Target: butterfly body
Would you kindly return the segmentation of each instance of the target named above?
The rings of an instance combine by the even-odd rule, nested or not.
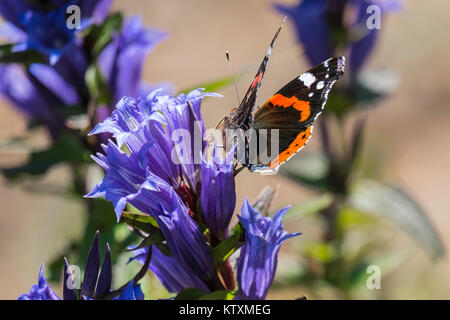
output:
[[[256,97],[274,44],[282,27],[282,25],[275,35],[257,73],[244,98],[238,108],[232,110],[229,115],[224,118],[223,135],[225,140],[224,145],[231,141],[232,146],[238,142],[240,136],[244,151],[237,160],[251,171],[276,171],[281,164],[285,162],[304,147],[311,137],[314,122],[323,110],[329,93],[334,83],[343,75],[345,66],[345,57],[335,57],[327,60],[291,81],[280,90],[254,112],[256,104]],[[231,131],[233,138],[229,139]],[[241,131],[240,135],[235,131]]]

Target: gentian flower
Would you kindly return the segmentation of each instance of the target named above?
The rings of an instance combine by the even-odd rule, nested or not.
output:
[[[206,293],[210,291],[203,281],[193,273],[186,269],[184,265],[179,263],[175,257],[166,255],[159,250],[156,246],[153,246],[152,251],[152,257],[149,269],[153,272],[163,285],[169,292],[176,293],[189,288],[198,288],[202,290]],[[130,259],[130,261],[135,260],[143,265],[148,253],[148,248],[144,248],[133,251],[134,257]]]
[[[39,119],[49,128],[50,132],[53,136],[57,135],[62,129],[65,126],[59,114],[54,111],[54,103],[58,105],[59,101],[55,96],[50,96],[45,94],[45,90],[41,90],[40,86],[28,76],[24,70],[18,65],[13,64],[9,65],[0,64],[0,93],[15,105],[17,109],[32,118]]]
[[[113,300],[142,300],[144,297],[139,285],[135,285],[132,279],[120,292],[114,293],[111,291],[112,269],[110,250],[109,245],[106,246],[106,251],[103,263],[100,269],[100,260],[99,237],[97,232],[89,252],[84,273],[84,279],[81,285],[81,289],[76,287],[76,280],[70,272],[68,261],[64,259],[64,267],[63,300],[74,300],[81,299],[85,300],[98,299],[107,299],[110,294]],[[22,295],[17,299],[21,300],[61,300],[46,282],[46,278],[43,276],[44,268],[43,264],[39,273],[38,284],[32,286],[30,292]]]
[[[400,1],[393,0],[383,1],[379,0],[377,1],[373,0],[371,1],[360,1],[353,4],[356,11],[357,18],[352,27],[353,28],[364,28],[365,34],[361,39],[351,43],[349,51],[350,51],[349,67],[352,73],[356,74],[360,69],[372,52],[379,34],[379,29],[374,29],[368,30],[366,26],[366,21],[368,17],[367,8],[372,5],[378,5],[381,10],[382,20],[386,13],[403,9]]]
[[[273,281],[277,267],[278,253],[283,242],[290,238],[300,235],[299,233],[289,234],[287,231],[283,230],[282,219],[289,207],[284,208],[276,212],[273,219],[268,217],[264,217],[250,205],[247,199],[245,199],[239,219],[246,231],[246,241],[242,248],[238,259],[237,272],[237,277],[239,289],[237,298],[242,300],[247,299],[265,299],[268,291]]]
[[[231,150],[224,160],[218,154],[215,146],[211,161],[203,160],[201,171],[201,190],[200,201],[205,223],[209,228],[214,236],[218,239],[223,240],[227,235],[228,228],[236,205],[236,196],[234,176],[234,157],[235,149]]]
[[[200,89],[174,97],[159,90],[153,92],[144,99],[137,100],[125,97],[118,104],[111,117],[95,127],[91,134],[110,133],[116,138],[117,146],[112,140],[104,148],[105,154],[99,153],[94,159],[106,172],[104,178],[86,197],[103,197],[113,203],[118,220],[128,202],[144,213],[155,218],[175,259],[183,268],[208,285],[212,286],[215,280],[215,273],[210,252],[205,238],[196,223],[192,218],[200,188],[200,175],[198,171],[201,165],[194,162],[196,154],[202,160],[204,127],[200,111],[201,100],[206,96],[218,96],[214,94],[204,93]],[[126,145],[129,155],[119,149],[122,145]],[[188,135],[179,138],[176,134],[180,131]],[[199,147],[194,140],[196,136],[200,139]]]
[[[153,212],[153,215],[157,221],[172,253],[179,263],[184,266],[207,284],[212,284],[214,280],[214,271],[212,257],[210,253],[209,248],[203,235],[198,226],[188,213],[188,209],[177,196],[175,192],[172,192],[173,205],[171,210],[167,210],[161,206],[159,212]]]
[[[50,287],[47,283],[45,278],[43,274],[44,270],[44,265],[42,265],[39,273],[38,280],[38,284],[33,285],[29,293],[26,293],[20,296],[19,296],[18,300],[62,300],[56,294]]]
[[[142,92],[140,92],[142,85],[140,81],[144,62],[147,55],[154,50],[155,46],[167,37],[167,33],[150,28],[143,28],[141,17],[130,17],[125,20],[121,32],[114,35],[111,43],[104,48],[99,57],[99,65],[102,72],[109,84],[110,89],[113,94],[112,103],[114,106],[123,96],[134,97],[139,97]]]
[[[38,4],[22,0],[5,0],[0,3],[0,13],[8,22],[15,27],[8,26],[9,31],[15,30],[16,35],[9,34],[9,38],[20,38],[24,40],[15,46],[15,51],[21,51],[31,49],[37,50],[49,58],[50,63],[53,65],[58,61],[60,57],[76,40],[75,35],[77,29],[68,29],[67,24],[66,10],[71,5],[77,5],[80,9],[81,27],[85,27],[93,22],[98,23],[102,22],[105,17],[110,5],[111,0],[104,0],[52,1],[47,8]]]
[[[216,95],[203,92],[199,89],[174,97],[161,90],[155,90],[144,99],[122,98],[109,118],[96,126],[91,134],[110,133],[117,142],[110,141],[103,148],[105,153],[99,153],[92,158],[106,171],[103,179],[86,197],[103,197],[113,203],[116,214],[119,220],[127,203],[155,219],[164,237],[167,250],[161,251],[153,244],[150,268],[169,292],[177,292],[194,287],[207,293],[215,290],[234,289],[233,273],[228,260],[214,266],[210,248],[218,245],[227,235],[236,200],[234,176],[234,149],[222,159],[215,146],[211,159],[207,160],[203,149],[207,144],[200,107],[203,97]],[[247,199],[243,207],[241,221],[246,231],[246,238],[238,263],[239,299],[255,298],[263,299],[272,282],[276,269],[277,257],[280,246],[287,239],[296,235],[283,231],[281,220],[287,208],[279,211],[273,220],[263,217],[249,205]],[[134,259],[143,264],[148,254],[148,248],[136,250]],[[204,235],[200,227],[204,223],[209,231]]]
[[[198,195],[197,189],[200,178],[198,173],[201,165],[203,148],[206,142],[202,140],[205,132],[200,111],[200,105],[203,98],[207,96],[220,96],[212,93],[204,93],[199,89],[191,92],[174,97],[160,90],[156,90],[147,96],[145,100],[125,97],[119,101],[110,118],[97,125],[90,134],[110,133],[116,139],[118,148],[125,144],[130,153],[130,166],[138,165],[140,169],[141,185],[145,179],[147,166],[149,173],[157,176],[175,189],[184,202],[188,204],[188,208],[192,210],[194,203],[194,196]],[[98,185],[98,190],[112,191],[108,186],[103,187],[102,183]],[[186,140],[178,136],[178,133],[185,133]],[[116,210],[116,214],[120,217],[122,207]],[[200,146],[197,145],[196,137],[200,140]],[[113,142],[106,148],[113,148]],[[104,159],[103,155],[99,157],[100,161]],[[171,138],[178,139],[175,143]],[[146,183],[143,187],[149,187]],[[176,143],[177,148],[173,148]]]
[[[68,108],[76,106],[86,109],[92,101],[86,83],[86,72],[92,61],[82,38],[73,36],[76,30],[68,30],[64,22],[63,26],[51,26],[47,24],[58,23],[68,5],[80,5],[83,26],[93,23],[102,23],[108,12],[111,0],[50,1],[49,6],[41,7],[33,3],[21,1],[1,1],[0,11],[10,23],[5,23],[0,33],[15,44],[16,51],[32,48],[55,57],[52,65],[34,63],[25,69],[13,64],[0,64],[0,93],[10,100],[16,108],[34,120],[38,120],[46,125],[54,138],[62,131],[67,129],[64,117]],[[166,33],[143,27],[140,19],[136,17],[125,19],[122,30],[113,35],[113,41],[105,47],[98,58],[99,65],[111,93],[111,101],[95,107],[96,114],[89,119],[96,123],[105,119],[111,114],[112,107],[123,95],[136,96],[149,93],[146,85],[140,82],[141,72],[146,55],[153,50],[156,45],[166,37]],[[13,17],[29,15],[26,25]],[[55,48],[50,42],[59,37],[58,46],[62,46],[64,50]],[[51,30],[41,35],[44,39],[39,39],[39,32],[42,28]],[[108,136],[104,136],[99,142],[107,141]],[[61,33],[60,36],[48,34],[50,32]],[[57,15],[51,19],[45,15]],[[30,29],[25,28],[30,23]]]
[[[328,23],[326,17],[327,1],[323,0],[303,0],[296,6],[292,7],[279,4],[276,4],[275,7],[279,12],[290,17],[294,21],[298,38],[303,47],[305,54],[311,65],[317,65],[324,61],[333,55],[332,47]]]
[[[292,18],[299,41],[302,44],[305,54],[311,65],[316,65],[332,56],[336,55],[338,49],[348,50],[350,58],[350,72],[355,75],[371,53],[379,31],[378,29],[373,29],[369,30],[366,26],[366,21],[369,16],[367,12],[367,8],[372,5],[379,5],[383,17],[389,11],[399,10],[401,7],[400,1],[395,0],[303,0],[297,5],[293,6],[289,6],[278,4],[273,5],[277,11]],[[352,41],[349,31],[355,31],[358,29],[363,32],[356,41]],[[346,21],[348,10],[355,12],[356,19],[353,21]],[[334,37],[338,34],[339,38]]]

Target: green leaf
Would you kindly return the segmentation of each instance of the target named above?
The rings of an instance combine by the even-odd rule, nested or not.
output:
[[[336,251],[335,248],[332,244],[313,242],[308,242],[310,243],[305,243],[305,249],[304,254],[314,259],[323,263],[327,263],[331,261],[336,255]]]
[[[444,247],[435,229],[426,214],[416,202],[401,189],[388,185],[373,181],[366,180],[358,183],[350,195],[349,204],[360,210],[391,221],[398,227],[408,234],[434,258],[439,258],[443,256],[444,252]]]
[[[205,88],[205,91],[210,92],[214,92],[227,86],[233,83],[233,77],[230,76],[224,77],[209,82],[200,84],[193,87],[184,89],[179,92],[184,93],[186,94],[193,90],[197,89],[198,88]]]
[[[348,266],[348,270],[346,275],[347,279],[348,286],[352,288],[359,286],[367,281],[368,276],[367,272],[367,268],[371,265],[366,262],[362,261],[357,264],[350,266]]]
[[[14,46],[13,44],[7,44],[3,45],[0,45],[0,63],[18,63],[22,64],[27,65],[34,63],[47,63],[46,57],[39,52],[34,50],[29,50],[14,52],[12,51]]]
[[[329,164],[327,158],[321,153],[304,152],[302,157],[295,157],[287,162],[286,166],[281,167],[280,171],[283,175],[300,184],[317,189],[324,189],[327,184],[327,179]]]
[[[120,221],[125,223],[131,227],[138,230],[145,232],[149,234],[153,234],[160,230],[155,219],[150,216],[146,215],[136,214],[124,211],[122,214]]]
[[[347,96],[348,95],[341,91],[336,90],[333,90],[329,96],[328,100],[327,101],[325,109],[324,108],[325,113],[329,113],[329,112],[333,113],[337,116],[340,117],[342,116],[352,109],[353,105],[353,102],[351,98]]]
[[[235,291],[227,290],[217,290],[219,291],[215,291],[209,294],[207,294],[199,298],[199,300],[233,300],[236,294],[236,292]]]
[[[306,216],[314,214],[328,207],[332,203],[333,199],[331,194],[326,193],[322,195],[313,199],[308,200],[304,201],[300,204],[294,206],[286,213],[285,219],[302,218]]]
[[[56,164],[64,162],[75,164],[80,163],[89,163],[89,153],[82,145],[76,136],[65,134],[58,137],[48,149],[31,153],[31,155],[27,163],[21,166],[13,168],[1,169],[4,175],[9,178],[16,178],[22,174],[37,175],[43,174],[51,167]]]
[[[111,94],[110,89],[100,70],[98,66],[94,64],[90,66],[87,70],[85,74],[85,81],[89,91],[90,95],[97,105],[108,105],[111,100]]]
[[[372,215],[368,215],[352,206],[343,206],[339,211],[337,219],[339,229],[344,230],[352,229],[352,228],[365,226],[374,225],[376,222],[380,222]]]
[[[133,248],[128,249],[125,251],[133,251],[142,248],[147,247],[163,242],[165,239],[162,233],[158,228],[153,234],[151,234],[147,237],[137,246]]]
[[[85,31],[85,42],[90,45],[93,59],[97,58],[102,51],[110,42],[115,32],[120,30],[122,26],[123,19],[122,14],[118,12],[108,16],[102,25],[93,25]]]
[[[189,288],[180,292],[175,298],[175,300],[197,300],[199,299],[206,294],[205,292],[200,289],[196,288]]]
[[[245,236],[245,231],[241,223],[236,225],[234,230],[233,235],[229,236],[228,238],[224,240],[218,245],[212,249],[212,253],[214,266],[218,267],[223,263],[238,249],[243,245]]]

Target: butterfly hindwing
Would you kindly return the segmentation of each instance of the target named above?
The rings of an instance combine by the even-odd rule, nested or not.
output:
[[[248,164],[246,165],[250,171],[276,170],[281,164],[285,162],[303,148],[309,140],[312,134],[313,125],[308,127],[292,129],[288,128],[278,129],[278,139],[274,141],[279,141],[278,145],[273,149],[271,144],[272,140],[273,131],[269,130],[262,132],[260,131],[265,129],[256,130],[256,141],[250,141],[250,143],[257,147],[257,159],[256,164]],[[261,141],[263,135],[265,135],[264,142]],[[264,154],[264,158],[260,157]]]

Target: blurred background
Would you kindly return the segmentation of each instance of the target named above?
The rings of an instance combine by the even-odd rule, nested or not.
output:
[[[398,89],[377,107],[366,111],[368,118],[359,167],[382,181],[401,185],[422,207],[437,230],[446,249],[450,247],[450,198],[448,194],[450,187],[450,80],[448,76],[450,69],[450,3],[442,0],[418,1],[404,1],[404,10],[389,15],[383,21],[379,40],[367,67],[374,69],[388,68],[396,72],[398,79]],[[241,97],[249,85],[283,16],[273,9],[273,1],[260,0],[232,1],[215,1],[199,0],[183,1],[115,0],[112,8],[121,10],[127,15],[141,15],[145,25],[169,32],[169,38],[160,44],[146,61],[143,78],[150,83],[171,82],[177,92],[230,75],[224,52],[229,49],[235,74],[239,74],[238,84]],[[84,216],[81,211],[81,204],[71,199],[33,190],[34,181],[30,180],[23,184],[13,184],[0,176],[0,299],[14,299],[35,283],[40,265],[50,260],[71,240],[81,236]],[[364,281],[359,284],[350,298],[437,299],[450,299],[450,260],[447,255],[434,261],[410,238],[387,221],[368,228],[365,237],[384,243],[383,252],[395,266],[383,277],[380,290],[368,290]],[[312,216],[286,219],[286,227],[291,232],[303,232],[302,236],[288,242],[282,249],[278,266],[277,281],[269,293],[270,299],[294,299],[306,294],[313,298],[345,298],[327,285],[310,291],[301,281],[289,281],[293,270],[299,269],[302,242],[307,242],[317,236],[318,223]],[[296,37],[293,23],[289,19],[276,44],[258,99],[261,104],[286,83],[309,68]],[[245,196],[254,199],[266,184],[276,188],[277,193],[272,205],[273,210],[289,204],[295,205],[313,198],[313,192],[280,175],[262,176],[245,171],[237,176],[238,209]],[[8,105],[7,100],[0,100],[0,140],[4,141],[25,135],[26,122],[22,115]],[[218,90],[224,98],[205,100],[202,107],[207,127],[214,127],[223,115],[237,104],[233,86]],[[5,167],[25,161],[28,154],[21,149],[8,148],[1,151],[0,166]],[[63,186],[68,176],[67,168],[63,165],[53,168],[43,180],[50,185]],[[42,129],[33,138],[33,147],[45,146],[50,141]],[[319,148],[318,131],[304,151],[312,151]],[[291,5],[299,2],[277,0],[276,3]],[[296,157],[302,164],[301,154]]]

